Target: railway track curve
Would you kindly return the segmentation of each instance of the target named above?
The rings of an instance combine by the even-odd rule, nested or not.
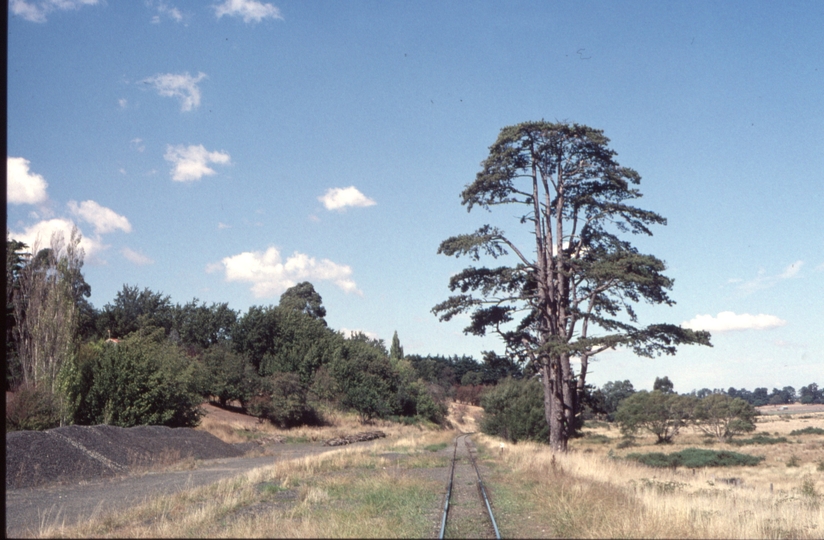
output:
[[[492,507],[475,458],[469,437],[472,433],[462,433],[456,437],[450,468],[449,477],[442,515],[440,530],[438,539],[446,538],[448,529],[455,537],[478,536],[500,539],[500,533],[493,512]],[[456,507],[463,515],[463,521],[471,520],[473,529],[457,531],[454,527],[450,528],[450,509],[454,515]],[[477,490],[477,499],[473,500],[469,493],[473,490],[459,489],[467,487],[474,483]],[[482,523],[476,523],[479,516]],[[482,510],[477,509],[478,504]]]

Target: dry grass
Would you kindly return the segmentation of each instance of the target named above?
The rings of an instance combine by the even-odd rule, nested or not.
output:
[[[498,521],[504,536],[548,537],[741,538],[821,538],[824,534],[824,481],[816,463],[824,458],[824,436],[793,436],[786,444],[738,446],[717,443],[708,447],[766,456],[759,466],[676,470],[653,469],[615,458],[631,452],[674,452],[690,446],[707,447],[702,436],[688,432],[676,438],[676,445],[653,445],[652,438],[638,439],[635,447],[616,449],[621,436],[615,428],[586,429],[588,436],[573,441],[569,454],[553,456],[546,446],[527,443],[511,445],[501,454],[498,439],[480,435],[476,437],[495,471],[489,481],[501,516]],[[824,413],[804,419],[760,419],[759,429],[786,436],[792,430],[823,423]],[[786,467],[789,455],[796,455],[800,462],[799,467]],[[730,484],[732,478],[740,479],[742,483]]]
[[[406,472],[421,467],[446,467],[446,458],[434,456],[426,447],[452,441],[455,435],[450,431],[421,430],[405,426],[381,426],[394,434],[376,442],[341,448],[322,454],[276,463],[211,485],[150,499],[128,511],[106,515],[72,527],[41,527],[39,537],[398,537],[429,536],[443,486],[441,481]],[[402,462],[387,456],[398,454],[410,456]]]

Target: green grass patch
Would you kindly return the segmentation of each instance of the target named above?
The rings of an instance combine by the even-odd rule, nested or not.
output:
[[[668,454],[658,452],[629,454],[625,457],[647,466],[659,468],[675,468],[680,466],[690,468],[740,466],[754,466],[763,461],[763,457],[727,451],[718,451],[694,448],[688,448],[679,452]]]
[[[424,447],[425,450],[431,452],[436,452],[440,451],[444,449],[448,446],[448,443],[444,442],[441,443],[433,444],[428,445]]]
[[[790,436],[805,435],[824,435],[824,429],[816,427],[808,427],[798,430],[794,430],[790,432]]]
[[[728,443],[736,446],[751,445],[770,445],[774,444],[787,443],[790,441],[785,437],[776,437],[774,438],[764,434],[759,434],[751,438],[745,439],[732,439]]]
[[[303,436],[288,436],[284,439],[286,443],[309,443],[310,441],[309,437]]]
[[[601,444],[608,444],[613,441],[609,437],[602,434],[587,433],[584,435],[584,439],[589,442]]]

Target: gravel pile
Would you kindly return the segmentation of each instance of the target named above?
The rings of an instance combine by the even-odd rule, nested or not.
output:
[[[361,432],[351,435],[327,440],[324,444],[326,446],[340,446],[360,442],[368,441],[387,436],[381,431],[371,431],[369,432]]]
[[[35,486],[60,481],[74,481],[127,473],[131,468],[157,465],[167,465],[183,459],[212,459],[242,456],[243,450],[225,442],[208,433],[187,428],[170,428],[162,426],[143,426],[128,428],[100,425],[96,426],[68,426],[40,432],[26,431],[6,433],[6,489],[12,489]]]

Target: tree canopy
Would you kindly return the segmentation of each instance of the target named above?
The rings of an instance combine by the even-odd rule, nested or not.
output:
[[[432,309],[444,322],[461,313],[470,313],[470,323],[464,332],[481,336],[491,331],[501,336],[509,354],[532,365],[541,375],[550,444],[554,449],[563,451],[578,422],[579,405],[585,388],[588,363],[591,357],[612,347],[624,346],[645,357],[675,353],[677,345],[696,343],[709,345],[709,335],[668,324],[639,325],[633,305],[640,302],[671,305],[675,302],[668,296],[674,281],[663,274],[666,264],[652,255],[642,254],[619,233],[652,235],[650,227],[667,223],[664,217],[631,204],[640,197],[638,172],[618,164],[603,132],[583,125],[540,121],[524,123],[502,129],[474,181],[462,190],[462,204],[470,211],[477,206],[490,211],[499,206],[515,206],[534,244],[531,248],[517,243],[522,234],[507,235],[501,228],[486,224],[472,233],[450,237],[442,242],[437,252],[450,256],[467,256],[476,262],[484,255],[497,259],[506,258],[509,264],[492,268],[471,266],[450,278],[449,287],[455,294]],[[580,369],[574,374],[571,359],[580,358]]]

